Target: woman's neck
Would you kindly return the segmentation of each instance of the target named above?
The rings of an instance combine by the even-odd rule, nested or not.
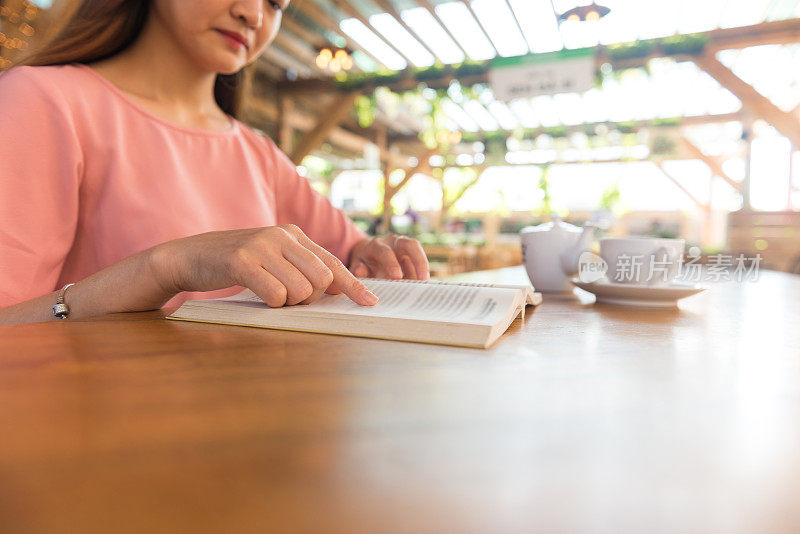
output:
[[[155,109],[168,110],[175,120],[184,124],[208,125],[213,129],[224,129],[230,121],[214,100],[214,85],[217,73],[199,69],[196,64],[188,60],[175,41],[160,27],[155,17],[150,17],[138,39],[124,51],[110,58],[92,64],[93,68],[110,79],[122,90],[142,101],[150,103]]]

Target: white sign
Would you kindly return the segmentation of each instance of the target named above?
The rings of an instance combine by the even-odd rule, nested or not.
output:
[[[540,95],[549,95],[568,92],[581,92],[591,89],[594,83],[595,71],[594,49],[567,50],[544,54],[535,54],[510,58],[499,58],[495,60],[489,73],[489,81],[496,98],[507,102],[517,98],[528,98]]]

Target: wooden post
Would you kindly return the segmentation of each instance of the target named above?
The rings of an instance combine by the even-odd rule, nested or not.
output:
[[[393,195],[390,180],[390,175],[392,166],[385,162],[383,156],[388,153],[387,134],[386,126],[382,126],[377,129],[376,142],[379,152],[380,167],[383,175],[384,188],[382,212],[381,213],[382,220],[378,228],[379,233],[383,234],[389,232],[391,228],[391,219],[392,215],[391,203],[391,199]]]
[[[705,246],[712,245],[712,235],[713,215],[711,201],[711,195],[709,189],[709,203],[703,203],[698,199],[665,169],[663,162],[657,164],[664,175],[696,204],[703,211],[703,230],[701,236],[701,244]],[[714,177],[713,172],[710,177],[710,183],[709,188],[712,187]]]
[[[294,102],[292,98],[281,93],[278,98],[279,102],[278,113],[278,142],[282,151],[288,154],[292,153],[293,145],[293,138],[294,130],[292,125],[293,119]]]
[[[742,195],[743,193],[742,206],[743,210],[752,210],[751,197],[751,170],[752,148],[752,138],[753,134],[752,127],[752,120],[743,120],[743,137],[746,143],[745,166],[745,174],[742,183]]]
[[[796,145],[792,142],[788,156],[789,160],[789,172],[787,192],[787,200],[786,211],[793,211],[792,195],[793,191],[794,171],[793,159],[793,155],[796,149]]]
[[[347,92],[338,96],[327,113],[319,118],[316,124],[303,138],[294,149],[291,153],[291,159],[295,164],[299,165],[303,158],[317,148],[327,138],[330,133],[352,109],[357,95],[355,92]]]
[[[428,159],[434,154],[438,152],[438,148],[429,149],[422,155],[418,157],[417,164],[412,168],[404,167],[405,175],[401,181],[396,185],[392,186],[389,180],[392,168],[389,164],[382,164],[382,168],[384,173],[384,194],[383,211],[382,232],[388,232],[390,228],[390,222],[392,214],[391,199],[408,183],[412,176],[429,167]],[[382,152],[381,143],[386,146],[385,128],[380,128],[378,139],[379,147]]]

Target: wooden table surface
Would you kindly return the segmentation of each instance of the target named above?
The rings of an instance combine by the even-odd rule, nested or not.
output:
[[[163,312],[112,315],[85,321],[65,321],[0,328],[0,533],[115,532],[658,532],[800,532],[800,277],[764,271],[757,282],[713,284],[709,291],[682,301],[678,310],[640,310],[592,304],[593,296],[578,290],[571,296],[548,296],[489,351],[163,320]],[[525,281],[520,267],[471,275],[471,279]]]

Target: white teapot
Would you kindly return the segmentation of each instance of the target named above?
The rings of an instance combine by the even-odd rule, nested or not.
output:
[[[586,224],[581,228],[562,221],[560,217],[553,215],[551,222],[523,228],[520,232],[523,260],[527,273],[536,290],[546,292],[558,292],[571,290],[570,277],[577,273],[580,255],[590,247],[594,234],[594,225]]]

